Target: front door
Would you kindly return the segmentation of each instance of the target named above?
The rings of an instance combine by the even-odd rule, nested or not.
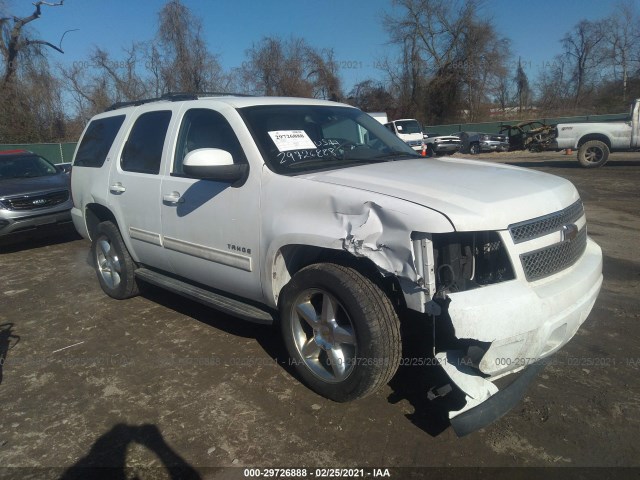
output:
[[[163,245],[174,272],[196,282],[254,300],[261,300],[260,273],[259,267],[260,183],[260,172],[251,172],[243,185],[233,185],[227,182],[189,178],[182,170],[182,163],[187,153],[200,148],[217,148],[230,152],[235,163],[248,163],[245,154],[233,129],[225,117],[218,111],[205,108],[190,108],[183,113],[170,172],[162,180],[162,221]]]

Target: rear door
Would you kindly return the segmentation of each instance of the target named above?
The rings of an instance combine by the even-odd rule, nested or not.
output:
[[[112,166],[109,181],[109,205],[118,220],[121,233],[130,252],[136,261],[164,270],[171,269],[163,251],[161,237],[161,178],[160,174],[162,160],[169,152],[165,140],[174,115],[171,106],[162,110],[138,110],[128,133],[127,138],[119,153],[116,164]]]

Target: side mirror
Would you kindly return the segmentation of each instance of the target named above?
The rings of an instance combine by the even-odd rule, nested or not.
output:
[[[61,163],[55,165],[56,169],[61,173],[67,173],[67,174],[71,172],[71,167],[72,169],[71,163]]]
[[[232,182],[236,182],[245,178],[248,172],[248,164],[234,164],[233,159],[230,153],[224,150],[213,148],[203,148],[194,150],[186,155],[183,164],[183,172],[188,176],[193,178]]]

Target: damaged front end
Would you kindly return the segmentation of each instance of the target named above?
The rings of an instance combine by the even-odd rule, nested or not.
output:
[[[514,407],[525,393],[527,386],[544,366],[542,359],[554,353],[572,338],[591,310],[601,286],[602,255],[599,247],[586,236],[586,223],[581,203],[559,212],[558,218],[545,218],[542,231],[538,227],[541,219],[522,222],[507,230],[494,232],[459,232],[443,234],[414,234],[412,240],[417,269],[429,298],[424,309],[434,320],[434,356],[455,386],[464,393],[466,402],[463,408],[449,413],[450,422],[459,436],[466,435],[495,421]],[[522,372],[505,389],[499,390],[494,381],[517,372]],[[577,225],[578,234],[565,238],[566,224]],[[523,224],[526,235],[522,239]]]

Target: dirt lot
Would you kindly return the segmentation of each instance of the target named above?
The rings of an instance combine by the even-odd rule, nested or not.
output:
[[[417,367],[403,368],[394,381],[375,395],[353,404],[335,404],[316,395],[295,379],[277,333],[270,328],[247,324],[154,288],[129,301],[114,301],[103,294],[88,261],[88,243],[69,231],[48,241],[26,241],[0,250],[0,477],[57,476],[72,466],[99,465],[130,468],[180,466],[183,473],[210,478],[242,477],[243,469],[217,470],[206,467],[389,467],[394,478],[403,478],[411,472],[396,467],[488,467],[521,466],[605,467],[640,466],[640,248],[638,244],[640,225],[640,154],[616,154],[601,170],[580,169],[574,155],[495,154],[492,159],[534,168],[568,178],[576,184],[585,203],[590,235],[604,248],[604,287],[590,316],[576,336],[532,384],[522,403],[496,424],[459,440],[436,407],[426,400],[426,383],[433,373]],[[598,470],[598,477],[639,475],[639,470]],[[57,467],[38,470],[6,467]],[[163,468],[144,472],[165,475]]]

